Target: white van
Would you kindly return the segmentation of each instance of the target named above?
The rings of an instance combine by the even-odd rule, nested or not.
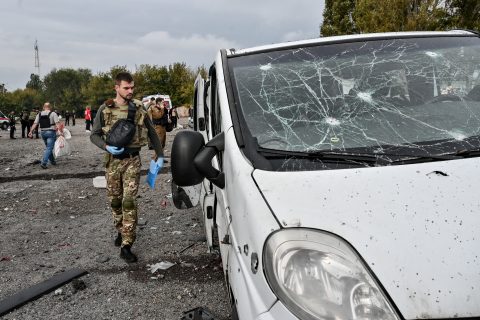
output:
[[[351,35],[277,44],[242,50],[221,50],[210,69],[208,79],[197,78],[195,83],[194,130],[184,130],[176,135],[172,148],[172,172],[176,207],[196,205],[195,189],[204,214],[209,249],[219,248],[232,303],[233,318],[242,320],[301,319],[438,319],[480,317],[480,76],[480,41],[478,33],[464,31]]]
[[[145,107],[151,100],[151,98],[155,98],[154,99],[160,98],[165,99],[163,100],[167,102],[167,109],[171,109],[173,107],[172,104],[171,99],[169,95],[156,94],[150,95],[149,95],[142,98],[142,102]]]

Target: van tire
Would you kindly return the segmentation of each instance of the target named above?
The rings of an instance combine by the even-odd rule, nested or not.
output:
[[[8,127],[7,122],[6,124],[5,122],[1,124],[1,129],[3,130],[7,130]]]

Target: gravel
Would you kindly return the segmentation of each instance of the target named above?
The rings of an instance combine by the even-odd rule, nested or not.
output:
[[[127,264],[119,256],[119,248],[114,246],[113,241],[116,235],[104,189],[93,188],[93,178],[104,174],[102,161],[103,152],[89,142],[89,133],[85,132],[83,121],[77,119],[77,125],[68,127],[72,133],[71,145],[73,150],[72,155],[58,160],[57,166],[41,169],[38,163],[44,148],[42,140],[19,138],[20,130],[16,131],[17,140],[10,140],[6,131],[0,132],[0,300],[51,277],[61,271],[77,268],[87,269],[88,274],[5,315],[4,319],[180,319],[185,311],[198,307],[205,307],[218,319],[230,319],[230,310],[221,261],[219,255],[207,253],[201,211],[197,208],[179,210],[174,207],[170,195],[170,162],[166,163],[159,176],[154,190],[150,190],[145,181],[145,174],[142,175],[138,201],[139,205],[139,220],[137,240],[131,250],[140,258],[138,263]],[[142,148],[142,168],[145,173],[153,151]],[[166,270],[158,269],[152,273],[149,267],[161,262],[169,262],[175,264]],[[181,129],[168,133],[165,159],[169,160],[169,151],[174,134]],[[186,123],[186,119],[181,119],[181,124]]]

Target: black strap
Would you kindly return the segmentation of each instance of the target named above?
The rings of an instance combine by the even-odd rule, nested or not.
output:
[[[130,101],[128,101],[128,111],[127,120],[132,123],[136,123],[135,122],[136,106]]]

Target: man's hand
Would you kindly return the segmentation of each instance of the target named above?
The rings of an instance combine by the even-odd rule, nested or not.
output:
[[[162,157],[158,157],[156,161],[155,162],[156,166],[158,169],[159,172],[160,170],[163,166],[164,162],[164,158]]]
[[[122,146],[122,148],[114,147],[116,146],[111,146],[107,145],[106,148],[107,151],[113,155],[118,155],[122,153],[123,153],[124,149]]]

